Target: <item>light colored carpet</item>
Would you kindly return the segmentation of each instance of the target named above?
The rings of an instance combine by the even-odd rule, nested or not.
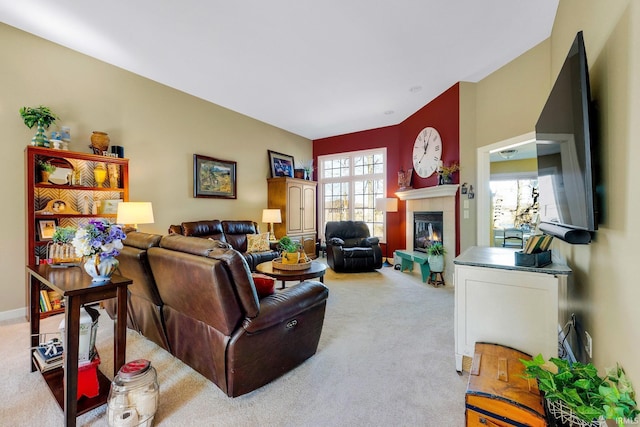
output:
[[[453,286],[434,288],[421,282],[418,273],[402,273],[391,268],[384,268],[377,273],[339,274],[328,270],[324,280],[330,291],[323,331],[317,353],[298,368],[260,389],[235,399],[229,398],[210,382],[159,347],[129,329],[127,339],[127,361],[146,357],[157,370],[160,386],[160,408],[155,417],[155,426],[446,426],[464,426],[464,396],[468,375],[459,376],[455,370],[453,323]],[[63,416],[39,373],[29,373],[29,327],[27,322],[5,322],[0,328],[0,353],[4,376],[0,384],[0,424],[13,426],[62,425]],[[107,314],[102,312],[97,342],[102,361],[100,368],[111,379],[113,362],[112,323]],[[78,425],[107,426],[105,406],[78,417]],[[56,331],[62,316],[56,316],[42,321],[41,331]]]

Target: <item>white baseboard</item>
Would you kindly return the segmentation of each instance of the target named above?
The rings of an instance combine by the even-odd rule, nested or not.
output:
[[[0,321],[11,320],[13,320],[21,318],[26,320],[27,311],[27,307],[22,307],[17,309],[0,312]]]

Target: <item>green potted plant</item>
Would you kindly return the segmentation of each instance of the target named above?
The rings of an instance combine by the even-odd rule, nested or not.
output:
[[[444,255],[447,253],[441,242],[436,242],[427,248],[428,262],[430,271],[435,272],[443,272],[444,268]]]
[[[546,369],[544,358],[540,354],[529,361],[520,359],[525,367],[525,378],[537,379],[539,390],[543,392],[549,410],[556,419],[567,418],[576,418],[582,421],[584,426],[598,426],[600,419],[614,419],[619,426],[624,426],[624,420],[634,420],[640,413],[637,408],[633,389],[623,370],[619,365],[615,368],[607,371],[607,375],[603,378],[599,376],[596,368],[591,364],[573,363],[557,358],[550,358],[551,365]]]
[[[36,133],[32,139],[32,145],[37,146],[49,147],[49,142],[44,130],[60,118],[52,112],[50,108],[42,105],[38,107],[24,107],[20,108],[19,112],[26,126],[30,129],[37,125],[37,129]]]
[[[56,166],[47,161],[38,160],[37,164],[39,169],[40,169],[41,175],[41,183],[48,183],[50,175],[56,170]]]
[[[300,254],[300,250],[302,247],[299,242],[293,240],[288,236],[283,236],[278,243],[278,247],[282,252],[282,262],[285,264],[295,264],[299,262]]]

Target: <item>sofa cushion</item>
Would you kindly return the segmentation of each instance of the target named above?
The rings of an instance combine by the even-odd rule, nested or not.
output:
[[[273,294],[275,291],[275,279],[269,276],[263,274],[257,273],[252,273],[252,277],[257,293],[260,298]]]
[[[269,233],[263,233],[259,234],[246,234],[247,240],[247,252],[261,252],[270,250],[269,241]]]

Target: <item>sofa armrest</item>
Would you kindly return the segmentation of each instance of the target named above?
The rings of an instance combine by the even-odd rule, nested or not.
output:
[[[328,297],[328,288],[320,282],[314,281],[306,281],[266,297],[260,300],[259,314],[255,317],[245,319],[243,323],[243,328],[250,333],[255,333],[290,319],[312,307],[325,302]]]
[[[343,239],[336,237],[332,237],[334,238],[330,238],[327,242],[328,245],[341,246],[342,246],[346,243],[345,242]]]
[[[367,237],[362,240],[362,246],[369,247],[376,246],[374,245],[379,245],[379,238],[377,237]]]

